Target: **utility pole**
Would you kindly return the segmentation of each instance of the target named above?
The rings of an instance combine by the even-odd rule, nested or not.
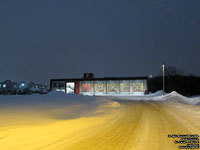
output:
[[[165,92],[165,66],[164,61],[162,65],[163,77],[163,96]]]

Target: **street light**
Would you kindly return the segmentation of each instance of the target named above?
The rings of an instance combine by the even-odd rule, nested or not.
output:
[[[163,96],[165,92],[165,66],[164,61],[162,65],[163,75]]]

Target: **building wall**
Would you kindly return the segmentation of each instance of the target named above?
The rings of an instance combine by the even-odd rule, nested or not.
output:
[[[67,81],[52,81],[51,84],[51,90],[62,91],[66,93],[67,83],[74,83],[74,92],[72,92],[76,94],[91,95],[143,95],[147,89],[147,79],[141,79],[139,80],[84,80],[80,81],[76,80],[72,81],[65,80]]]
[[[107,81],[80,81],[80,94],[87,95],[143,95],[147,89],[147,80],[109,80]]]

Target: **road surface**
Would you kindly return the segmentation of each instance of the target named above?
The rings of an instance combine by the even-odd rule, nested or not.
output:
[[[178,145],[173,142],[179,138],[168,138],[169,134],[200,134],[200,107],[178,103],[179,102],[167,102],[163,103],[159,102],[142,102],[126,101],[120,100],[122,101],[116,101],[100,106],[93,115],[67,120],[55,120],[51,118],[46,118],[46,122],[44,121],[41,122],[37,120],[45,120],[45,118],[33,117],[34,121],[29,116],[30,122],[29,124],[18,124],[11,126],[0,126],[0,150],[75,150],[174,150],[178,149]]]

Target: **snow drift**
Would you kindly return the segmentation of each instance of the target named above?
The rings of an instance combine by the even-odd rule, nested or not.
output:
[[[66,106],[80,104],[87,106],[88,108],[95,107],[96,107],[103,103],[109,102],[112,100],[126,100],[145,101],[176,101],[184,103],[191,104],[196,105],[194,104],[200,105],[200,96],[190,97],[192,98],[186,97],[174,91],[170,93],[165,93],[164,97],[163,95],[163,91],[158,91],[154,93],[146,95],[140,96],[86,96],[82,95],[66,94],[62,92],[51,92],[47,94],[43,95],[35,94],[37,95],[8,95],[6,96],[0,95],[0,108],[24,107],[29,108],[41,108],[46,109]]]
[[[91,115],[95,115],[97,110],[98,110],[98,107],[111,103],[111,100],[106,99],[92,96],[87,96],[70,94],[66,94],[62,92],[51,92],[51,93],[44,95],[9,95],[5,96],[1,95],[0,98],[0,117],[2,121],[1,122],[6,125],[12,125],[18,123],[19,125],[19,120],[22,120],[24,125],[33,121],[29,120],[30,116],[33,118],[37,118],[37,120],[41,120],[42,122],[48,119],[64,120],[69,119],[73,119],[83,117],[87,117]],[[22,118],[20,119],[15,120],[17,119],[16,118]]]
[[[96,105],[100,103],[105,102],[105,98],[100,98],[93,96],[87,96],[70,94],[66,94],[62,92],[57,92],[57,91],[55,92],[51,92],[47,94],[42,95],[38,94],[32,95],[9,95],[3,96],[5,95],[0,95],[0,108],[11,107],[25,107],[23,106],[30,107],[42,107],[47,108],[63,106],[64,105],[81,104],[83,103],[92,106]]]
[[[113,101],[107,97],[101,97],[77,95],[69,95],[59,92],[53,92],[46,95],[26,95],[4,96],[0,96],[0,150],[25,150],[29,149],[36,150],[40,149],[57,150],[62,150],[67,149],[71,150],[96,149],[115,149],[124,150],[133,148],[136,149],[147,149],[150,147],[153,149],[162,149],[163,147],[171,145],[168,149],[177,149],[174,144],[174,142],[169,141],[166,135],[170,133],[188,134],[191,133],[199,133],[200,117],[200,107],[196,105],[189,105],[184,103],[196,104],[200,98],[188,98],[174,92],[162,96],[162,91],[157,91],[159,92],[144,96],[115,97]],[[149,102],[135,102],[130,100],[144,100]],[[156,139],[156,145],[151,139]],[[129,101],[123,101],[128,97]],[[164,138],[163,142],[159,141]]]
[[[165,92],[164,96],[162,91],[158,91],[156,92],[148,95],[140,96],[126,96],[110,97],[110,99],[126,100],[143,101],[177,101],[183,103],[196,105],[200,105],[200,98],[199,96],[190,98],[188,97],[186,97],[180,94],[175,91],[172,92],[167,94]]]

